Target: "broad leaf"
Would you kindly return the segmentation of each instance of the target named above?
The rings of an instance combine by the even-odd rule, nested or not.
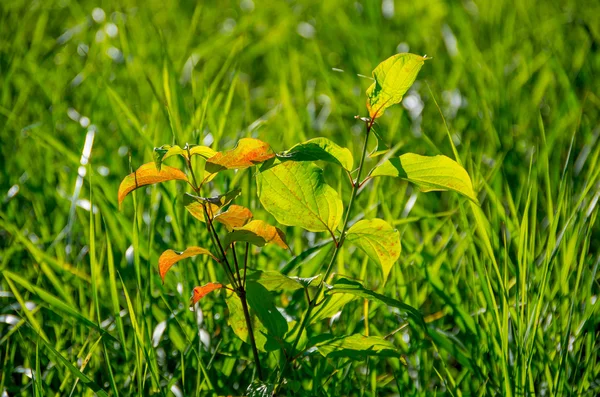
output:
[[[288,329],[288,326],[286,320],[276,307],[273,296],[265,287],[258,283],[253,281],[248,281],[246,286],[247,298],[249,305],[254,311],[261,322],[269,332],[269,334],[277,338],[283,338]]]
[[[120,185],[118,192],[118,201],[120,206],[125,197],[132,191],[140,187],[152,184],[173,180],[179,180],[188,181],[187,176],[180,170],[176,168],[164,166],[162,170],[158,171],[154,163],[146,163],[140,167],[134,172],[124,178]]]
[[[377,140],[377,145],[375,149],[371,152],[370,151],[369,157],[373,158],[382,155],[386,153],[390,150],[388,146],[385,142],[384,139],[378,131],[374,128],[372,128],[372,132],[373,132]]]
[[[203,203],[207,205],[207,210],[211,219],[213,219],[218,210],[229,203],[234,199],[239,196],[241,192],[241,188],[236,188],[236,189],[221,195],[209,198],[198,197],[187,193],[184,195],[183,202],[185,207],[194,217],[203,222],[205,221],[203,207]]]
[[[265,171],[261,171],[257,176],[258,196],[265,209],[275,217],[279,223],[290,226],[298,226],[313,232],[326,231],[333,233],[342,218],[343,204],[336,191],[325,183],[322,169],[309,162],[295,162],[291,161],[282,163]]]
[[[346,236],[346,240],[361,248],[373,261],[380,265],[385,282],[393,265],[400,256],[401,248],[399,232],[391,227],[388,223],[380,219],[373,219],[371,220],[361,220],[354,224],[348,231]]]
[[[177,145],[172,146],[170,145],[163,145],[163,146],[154,148],[154,159],[157,170],[161,170],[162,162],[168,158],[176,155],[180,155],[187,159],[194,155],[198,155],[206,159],[213,157],[216,153],[214,150],[206,146],[196,145],[187,145],[183,148]]]
[[[277,271],[257,271],[248,271],[247,280],[251,280],[259,283],[264,286],[267,290],[272,291],[286,290],[291,291],[303,288],[303,283],[296,277],[288,277]]]
[[[214,221],[224,224],[230,232],[233,228],[241,227],[245,225],[252,219],[253,215],[251,211],[245,207],[233,204],[226,211],[219,214],[215,216]]]
[[[261,220],[254,220],[242,227],[236,227],[232,232],[225,236],[223,245],[227,247],[232,243],[236,241],[245,241],[257,246],[261,247],[269,243],[273,243],[284,249],[288,249],[285,239],[284,233],[279,229]]]
[[[406,153],[397,158],[393,158],[374,168],[369,177],[386,176],[392,176],[407,180],[417,185],[423,192],[452,190],[465,196],[477,204],[478,202],[476,195],[473,189],[470,177],[464,168],[455,161],[443,155],[431,156],[424,156],[412,153]]]
[[[234,149],[223,152],[219,152],[212,157],[208,159],[205,168],[206,171],[213,174],[226,169],[244,169],[261,163],[276,156],[269,144],[254,138],[244,138],[239,141]]]
[[[400,103],[404,95],[413,84],[424,62],[427,58],[413,54],[407,53],[400,53],[389,58],[378,65],[373,71],[374,83],[366,90],[367,98],[367,107],[371,118],[375,118],[379,117],[384,113],[385,109],[395,104]]]
[[[303,143],[297,144],[290,149],[278,155],[278,158],[282,160],[301,161],[324,161],[337,164],[349,171],[353,171],[353,157],[351,152],[347,148],[343,148],[326,138],[314,138]]]
[[[210,282],[203,286],[198,286],[193,289],[193,293],[190,302],[190,306],[192,306],[209,293],[213,291],[225,287],[219,283]]]
[[[218,259],[208,250],[204,248],[198,247],[188,247],[185,251],[181,252],[177,252],[171,249],[163,252],[159,258],[159,262],[158,267],[159,273],[164,284],[164,279],[166,274],[173,265],[182,260],[188,258],[198,255],[208,255],[218,262]]]
[[[408,315],[414,322],[421,327],[425,328],[425,323],[422,314],[416,309],[409,305],[389,297],[375,292],[366,288],[358,282],[351,280],[341,278],[326,290],[326,295],[332,296],[336,296],[338,295],[343,297],[352,296],[380,302],[388,306],[397,308]]]
[[[244,315],[242,304],[240,298],[234,293],[229,293],[226,299],[226,303],[229,310],[228,322],[235,334],[243,341],[249,344],[249,334]],[[255,316],[252,311],[250,313],[255,340],[258,349],[262,351],[267,351],[266,348],[271,348],[268,350],[273,350],[278,348],[277,343],[267,343],[267,330],[263,324],[258,319],[256,315]]]
[[[341,310],[348,303],[356,299],[356,296],[352,294],[336,294],[334,295],[327,296],[324,302],[318,306],[318,309],[312,314],[310,321],[310,325],[324,319],[329,318],[333,316]]]
[[[358,360],[362,360],[369,356],[392,357],[399,357],[400,353],[392,343],[380,337],[372,336],[364,336],[357,334],[349,336],[335,338],[319,343],[315,346],[316,350],[325,357],[331,358],[336,357],[344,357]]]

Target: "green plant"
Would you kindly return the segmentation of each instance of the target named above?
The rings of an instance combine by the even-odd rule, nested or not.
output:
[[[430,157],[409,153],[396,157],[387,156],[387,151],[375,129],[375,122],[387,108],[400,102],[415,80],[427,57],[403,53],[391,57],[377,66],[373,72],[374,82],[367,90],[368,117],[358,117],[365,125],[364,141],[357,169],[351,151],[325,138],[316,138],[300,143],[281,153],[275,153],[269,144],[253,138],[242,138],[231,151],[217,152],[206,146],[194,145],[165,145],[155,149],[154,162],[143,165],[123,180],[119,189],[119,205],[131,191],[143,186],[173,180],[186,181],[193,192],[184,195],[183,204],[189,213],[205,225],[212,243],[211,247],[188,246],[182,253],[167,249],[159,258],[158,270],[163,281],[170,268],[181,260],[203,254],[221,265],[221,278],[194,289],[190,305],[195,304],[208,293],[220,289],[227,289],[226,301],[229,309],[229,322],[237,336],[251,346],[258,382],[248,389],[271,393],[287,385],[292,389],[299,386],[285,379],[289,369],[298,358],[314,350],[327,358],[365,359],[370,356],[398,357],[398,352],[393,343],[381,337],[356,334],[334,337],[330,335],[311,335],[308,331],[311,325],[330,316],[351,300],[361,298],[381,303],[399,309],[412,325],[435,343],[447,345],[451,343],[443,335],[427,327],[421,314],[413,308],[399,301],[380,294],[349,278],[333,274],[334,264],[346,242],[362,249],[370,260],[380,267],[383,285],[401,252],[400,234],[383,219],[361,219],[350,225],[355,200],[361,189],[373,178],[384,176],[398,177],[413,183],[423,191],[453,190],[477,204],[477,199],[469,176],[460,164],[445,156]],[[275,271],[263,271],[249,267],[250,246],[278,245],[281,249],[289,249],[283,231],[262,220],[253,220],[251,209],[232,203],[242,191],[238,188],[214,197],[204,197],[203,190],[221,171],[254,169],[258,196],[263,208],[282,225],[302,228],[307,231],[327,234],[331,251],[326,266],[311,278],[290,277]],[[275,292],[283,289],[303,290],[307,308],[298,320],[288,321],[277,309]],[[315,162],[326,162],[341,167],[350,184],[350,194],[345,207],[337,191],[325,182],[323,171]],[[376,135],[379,144],[370,157],[383,156],[382,160],[362,178],[371,133]],[[268,377],[263,369],[260,352],[278,352],[277,366]],[[173,155],[184,159],[187,173],[162,163]],[[205,160],[195,165],[197,158]]]

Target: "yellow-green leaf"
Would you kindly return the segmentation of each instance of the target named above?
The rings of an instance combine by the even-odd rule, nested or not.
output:
[[[224,224],[230,232],[233,228],[241,227],[245,225],[253,218],[253,214],[248,208],[233,204],[224,212],[220,213],[214,217],[214,221]]]
[[[478,203],[477,197],[473,189],[471,180],[466,170],[455,161],[443,155],[431,156],[423,156],[412,153],[408,153],[396,158],[391,159],[383,163],[372,170],[370,177],[385,176],[392,176],[407,180],[417,185],[423,192],[436,191],[445,191],[450,190],[461,194],[472,200],[473,202]]]
[[[190,300],[190,306],[192,306],[209,293],[213,291],[224,287],[222,284],[218,283],[211,282],[203,286],[198,286],[193,289],[192,296]]]
[[[279,223],[290,226],[298,226],[313,232],[328,231],[332,234],[341,220],[343,211],[343,204],[336,191],[325,183],[322,169],[309,162],[297,162],[289,161],[260,172],[257,176],[258,196],[265,209],[275,217]]]
[[[140,167],[134,172],[124,178],[120,185],[118,192],[118,201],[120,206],[125,197],[132,191],[140,187],[147,185],[173,180],[179,180],[188,181],[187,176],[180,170],[176,168],[165,166],[162,170],[158,171],[154,163],[146,163]]]
[[[391,342],[386,340],[381,337],[371,336],[363,336],[359,334],[335,338],[321,342],[315,345],[316,350],[325,357],[345,357],[358,360],[362,360],[369,356],[395,357],[399,357],[400,353],[397,349]]]
[[[284,249],[288,249],[284,233],[279,229],[261,220],[254,220],[242,227],[236,227],[232,232],[225,236],[223,244],[227,246],[236,241],[244,241],[261,247],[269,243],[273,243]]]
[[[239,196],[241,192],[241,188],[236,188],[231,191],[221,195],[209,198],[198,197],[187,193],[184,195],[183,202],[184,206],[192,216],[203,222],[205,222],[203,206],[203,202],[207,207],[207,209],[210,219],[213,219],[219,209],[231,202],[234,199]]]
[[[187,159],[194,155],[198,155],[206,159],[213,157],[216,153],[214,150],[207,146],[195,145],[187,145],[183,148],[177,145],[172,146],[170,145],[163,145],[163,146],[154,148],[154,157],[156,168],[160,170],[164,161],[168,158],[176,155],[180,155]]]
[[[226,299],[226,303],[228,307],[229,313],[228,322],[235,334],[243,341],[250,344],[249,333],[245,318],[241,301],[237,294],[233,293],[229,293]],[[267,342],[268,329],[263,325],[252,311],[250,313],[253,331],[257,348],[264,352],[269,345]],[[275,343],[274,350],[278,347]]]
[[[213,174],[226,169],[244,169],[261,163],[276,156],[269,144],[257,139],[251,138],[244,138],[239,141],[234,149],[228,151],[216,153],[214,156],[208,159],[205,168],[206,171]]]
[[[187,258],[202,254],[203,255],[207,255],[218,261],[218,259],[208,250],[204,248],[200,247],[188,247],[185,251],[181,252],[177,252],[170,249],[162,253],[158,261],[158,270],[161,278],[164,282],[165,277],[170,268],[175,264],[180,261]]]
[[[356,223],[348,230],[346,238],[347,241],[354,244],[360,248],[375,262],[381,267],[385,283],[393,265],[400,256],[401,248],[399,232],[391,227],[388,223],[381,219],[373,219],[369,220],[361,220]]]
[[[353,158],[352,154],[349,150],[338,145],[326,138],[315,138],[296,145],[290,149],[278,155],[278,158],[282,160],[301,161],[324,161],[340,165],[348,171],[352,171],[353,167]]]
[[[385,109],[395,104],[400,103],[404,95],[413,84],[424,62],[428,58],[417,55],[408,53],[400,53],[389,58],[378,65],[373,71],[374,83],[366,90],[367,98],[367,107],[371,118],[375,118],[379,117],[384,113]]]

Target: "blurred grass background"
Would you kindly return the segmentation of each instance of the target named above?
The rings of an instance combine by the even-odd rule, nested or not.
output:
[[[372,68],[396,51],[431,55],[402,105],[388,110],[375,127],[395,151],[453,155],[448,133],[433,98],[439,103],[452,139],[479,192],[484,222],[463,198],[447,193],[422,194],[401,181],[377,180],[360,194],[361,216],[384,218],[401,230],[403,253],[384,289],[377,271],[359,252],[348,249],[339,261],[338,270],[419,309],[452,343],[443,347],[419,336],[398,313],[374,304],[365,312],[362,301],[349,303],[335,321],[321,323],[315,332],[388,334],[403,352],[406,365],[392,359],[350,363],[339,360],[303,361],[293,375],[297,390],[314,390],[308,395],[489,395],[597,395],[600,391],[598,275],[600,231],[597,221],[599,186],[600,3],[591,1],[355,1],[212,2],[130,1],[7,1],[0,2],[0,315],[1,395],[134,394],[241,394],[252,378],[250,351],[229,331],[223,295],[205,297],[196,313],[186,307],[192,288],[220,273],[201,260],[178,264],[163,287],[155,271],[157,258],[164,249],[206,244],[207,235],[180,207],[184,186],[173,183],[140,191],[118,211],[116,194],[120,180],[134,168],[152,159],[152,148],[167,143],[205,143],[218,150],[232,147],[240,137],[253,136],[269,142],[277,152],[316,135],[327,137],[359,154],[363,126],[353,116],[365,114],[365,93]],[[248,173],[221,175],[212,186],[215,194],[237,185],[245,189],[240,202],[262,217]],[[288,229],[288,238],[296,255],[326,237]],[[267,247],[256,268],[280,269],[290,260],[289,254]],[[313,276],[322,267],[323,252],[287,269],[292,275]],[[303,296],[281,296],[278,303],[295,318],[301,314]],[[334,167],[327,180],[347,198],[348,190]]]

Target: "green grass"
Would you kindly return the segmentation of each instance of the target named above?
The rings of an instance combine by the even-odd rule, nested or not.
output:
[[[600,392],[599,227],[597,202],[600,194],[600,79],[600,4],[590,1],[538,2],[528,1],[396,2],[393,15],[384,16],[381,1],[221,2],[217,4],[119,1],[8,1],[0,2],[0,390],[10,395],[137,395],[181,393],[185,395],[242,394],[254,375],[251,352],[227,326],[227,307],[221,293],[204,298],[197,313],[186,308],[193,287],[221,277],[221,271],[202,259],[178,263],[163,286],[156,271],[157,258],[165,249],[208,244],[209,236],[181,207],[182,183],[138,190],[118,211],[117,188],[123,176],[152,158],[152,148],[167,143],[211,143],[216,150],[231,148],[240,137],[254,136],[268,142],[279,152],[309,138],[325,136],[359,154],[362,130],[354,115],[366,115],[364,91],[372,81],[364,77],[381,61],[401,50],[430,56],[403,105],[388,109],[375,128],[396,152],[457,155],[472,177],[482,209],[453,193],[421,193],[402,181],[374,180],[359,194],[357,217],[380,217],[400,229],[403,252],[384,287],[376,267],[359,252],[346,247],[338,259],[336,273],[363,280],[367,286],[418,309],[441,338],[428,338],[387,305],[349,302],[334,322],[324,321],[310,333],[330,332],[337,336],[357,333],[386,336],[403,351],[403,360],[382,358],[359,362],[311,357],[300,361],[289,380],[289,389],[336,395],[596,395]],[[291,275],[311,276],[325,271],[327,249],[292,264],[288,253],[267,246],[251,263],[258,269],[283,269]],[[219,176],[212,185],[216,194],[238,185],[245,190],[239,201],[265,220],[248,172]],[[288,239],[296,255],[328,237],[287,228]],[[305,306],[302,294],[283,295],[277,301],[292,316],[299,319]],[[348,197],[349,191],[336,167],[326,171],[328,182]],[[95,131],[89,162],[81,160],[88,131]],[[264,366],[277,367],[278,356],[264,354]],[[366,159],[370,169],[377,159]]]

